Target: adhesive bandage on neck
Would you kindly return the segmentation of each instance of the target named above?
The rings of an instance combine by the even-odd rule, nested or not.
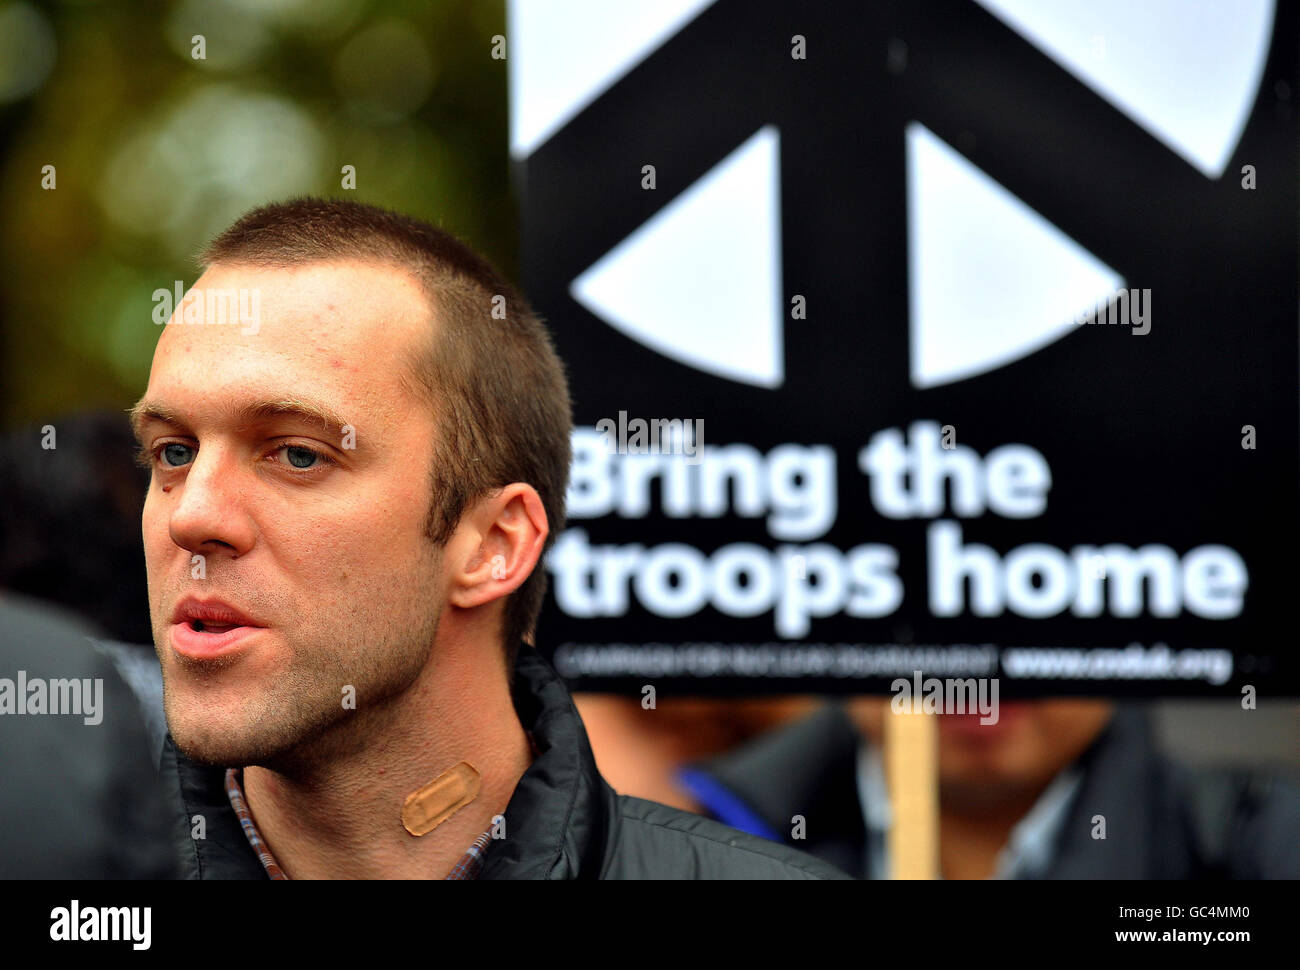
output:
[[[474,767],[466,762],[460,762],[406,797],[401,814],[402,825],[413,836],[425,835],[475,799],[480,789],[480,774]]]

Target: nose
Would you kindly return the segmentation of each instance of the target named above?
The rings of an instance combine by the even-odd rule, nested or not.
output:
[[[181,482],[176,486],[179,496],[171,511],[169,522],[169,534],[175,544],[193,553],[210,553],[227,549],[235,559],[252,549],[258,533],[251,514],[252,490],[251,472],[243,468],[235,455],[218,445],[202,445]]]

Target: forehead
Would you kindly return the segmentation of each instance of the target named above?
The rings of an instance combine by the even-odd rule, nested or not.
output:
[[[382,263],[339,261],[276,267],[236,264],[214,264],[191,288],[164,328],[156,349],[146,397],[182,410],[208,408],[228,412],[252,399],[309,397],[359,420],[408,412],[416,402],[408,375],[421,350],[427,345],[433,324],[431,307],[417,281],[402,268]]]

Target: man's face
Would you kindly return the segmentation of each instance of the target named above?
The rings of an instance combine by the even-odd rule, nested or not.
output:
[[[944,799],[951,804],[970,807],[995,806],[1008,799],[1021,799],[1041,791],[1059,771],[1075,761],[1097,737],[1112,716],[1113,706],[1109,701],[1088,699],[1055,699],[1001,703],[996,724],[980,724],[980,714],[938,714],[939,779]],[[849,709],[860,729],[879,743],[883,733],[885,718],[892,716],[887,700],[860,698],[850,703]]]
[[[939,725],[940,782],[947,796],[975,806],[985,801],[996,802],[1002,795],[1036,791],[1048,784],[1055,775],[1078,758],[1095,739],[1110,718],[1113,708],[1108,701],[1085,699],[1054,699],[1001,703],[997,725],[981,725],[979,714],[940,715]]]
[[[341,260],[278,269],[237,264],[212,266],[195,285],[195,290],[246,290],[260,295],[258,325],[169,322],[157,346],[139,427],[143,448],[154,453],[152,479],[142,517],[153,633],[164,679],[166,716],[172,736],[187,756],[209,763],[242,766],[352,743],[365,718],[390,709],[425,666],[446,596],[437,548],[423,534],[430,498],[434,416],[400,379],[431,327],[429,304],[415,281],[396,267]],[[352,431],[314,415],[296,413],[299,404],[332,416]]]

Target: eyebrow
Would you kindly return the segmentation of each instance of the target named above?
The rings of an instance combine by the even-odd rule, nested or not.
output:
[[[275,419],[289,419],[322,426],[323,430],[341,437],[349,422],[333,409],[322,403],[293,398],[284,398],[250,404],[227,411],[223,414],[240,428]],[[129,412],[131,425],[137,439],[141,439],[144,426],[152,421],[184,427],[188,424],[179,411],[165,404],[142,399]]]

